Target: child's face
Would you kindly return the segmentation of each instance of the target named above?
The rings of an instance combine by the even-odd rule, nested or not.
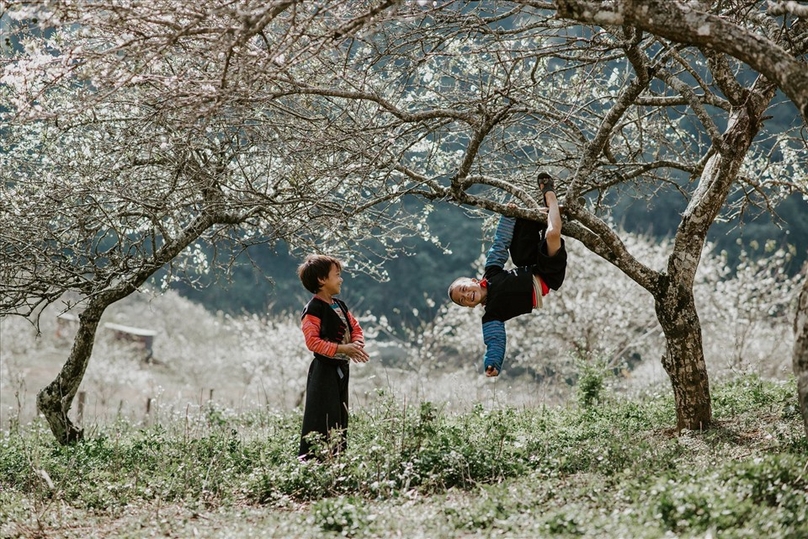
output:
[[[336,265],[332,263],[328,278],[319,280],[322,292],[332,296],[340,293],[341,285],[343,281],[340,271]]]
[[[458,280],[452,291],[452,300],[457,304],[466,307],[474,307],[480,304],[484,297],[483,289],[479,282],[476,278],[463,278]]]

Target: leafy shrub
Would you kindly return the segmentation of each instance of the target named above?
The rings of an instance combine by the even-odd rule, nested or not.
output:
[[[719,463],[716,470],[709,472],[690,470],[685,473],[665,474],[650,490],[648,498],[653,518],[660,520],[667,529],[675,533],[698,533],[713,529],[720,531],[743,527],[786,537],[802,537],[808,532],[808,482],[803,476],[804,456],[790,455],[767,455],[750,461]]]
[[[711,512],[715,501],[710,492],[701,485],[689,481],[683,482],[672,478],[657,483],[650,493],[652,502],[653,518],[659,519],[666,528],[676,533],[691,531],[702,531],[707,529],[711,523]]]
[[[604,380],[606,372],[606,362],[601,359],[597,359],[590,361],[580,358],[575,362],[578,370],[577,391],[578,400],[584,408],[590,408],[600,400],[601,394],[604,388]]]
[[[579,521],[579,517],[572,508],[566,508],[553,512],[544,519],[544,526],[547,532],[554,535],[583,535]]]
[[[506,495],[494,487],[483,487],[478,490],[478,499],[474,504],[468,507],[445,507],[442,512],[451,522],[455,529],[470,531],[487,530],[492,528],[496,522],[507,518],[513,508],[508,505],[510,501]]]
[[[755,374],[734,378],[713,389],[711,396],[717,417],[732,417],[738,414],[767,408],[782,414],[793,413],[796,391],[795,381],[793,377],[787,381],[781,382],[774,382],[768,381]]]
[[[324,531],[335,532],[347,537],[351,537],[367,527],[372,520],[363,508],[363,502],[360,498],[352,497],[340,497],[336,498],[325,498],[313,504],[310,520]]]
[[[729,465],[724,472],[723,479],[733,485],[741,497],[758,506],[766,506],[778,509],[779,522],[783,527],[798,529],[808,533],[808,480],[805,476],[805,457],[796,455],[786,454],[782,455],[766,455],[752,461],[746,461]]]

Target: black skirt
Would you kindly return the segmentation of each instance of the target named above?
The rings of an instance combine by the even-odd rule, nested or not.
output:
[[[334,453],[345,450],[348,423],[349,371],[349,362],[328,361],[316,358],[311,363],[308,373],[299,455],[305,458],[313,456],[311,433],[320,433],[313,438],[326,442]]]

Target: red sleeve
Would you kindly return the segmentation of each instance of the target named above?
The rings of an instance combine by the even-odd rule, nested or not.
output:
[[[349,310],[347,313],[349,322],[351,326],[351,342],[360,342],[364,345],[364,336],[363,331],[358,321],[352,315]]]
[[[302,320],[302,330],[304,335],[307,348],[314,353],[330,357],[334,357],[337,352],[337,343],[330,342],[320,338],[320,332],[321,322],[320,318],[310,314],[306,314]]]

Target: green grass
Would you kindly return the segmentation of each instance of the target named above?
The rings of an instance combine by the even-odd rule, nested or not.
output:
[[[399,533],[405,537],[744,537],[791,538],[808,537],[808,447],[796,403],[796,386],[746,377],[713,388],[715,427],[703,432],[673,433],[674,409],[667,391],[628,401],[589,383],[574,404],[560,408],[486,410],[479,406],[460,414],[448,414],[429,402],[411,407],[382,395],[373,405],[352,411],[348,450],[338,458],[306,463],[296,461],[300,414],[249,413],[240,415],[210,406],[196,417],[173,417],[156,426],[142,427],[121,422],[93,429],[84,443],[60,448],[40,421],[25,425],[0,436],[0,537],[140,537],[154,534],[181,537],[387,537]]]

